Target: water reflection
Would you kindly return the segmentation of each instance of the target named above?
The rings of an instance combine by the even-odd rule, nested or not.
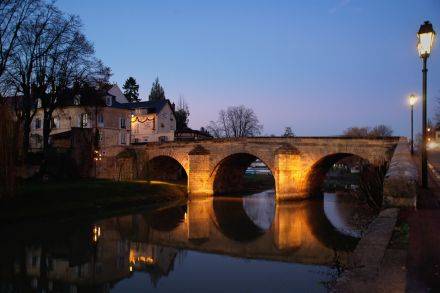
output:
[[[99,292],[119,291],[124,292],[153,288],[160,290],[184,291],[211,288],[201,280],[202,276],[211,282],[239,278],[232,290],[268,291],[301,288],[325,289],[319,282],[327,280],[328,276],[322,272],[330,273],[334,271],[334,266],[343,263],[356,244],[358,231],[354,221],[347,221],[353,210],[362,210],[353,203],[347,204],[335,195],[326,195],[323,200],[306,201],[277,204],[273,201],[273,191],[268,191],[249,197],[190,200],[187,205],[157,210],[152,212],[115,217],[89,224],[80,222],[37,225],[28,225],[24,227],[7,227],[1,234],[10,236],[8,242],[1,243],[0,292],[25,292],[29,291],[76,292],[88,291]],[[225,291],[227,286],[221,282],[211,291]],[[273,279],[254,287],[269,274],[274,274]],[[290,276],[283,281],[288,287],[279,288],[279,281],[285,277]]]

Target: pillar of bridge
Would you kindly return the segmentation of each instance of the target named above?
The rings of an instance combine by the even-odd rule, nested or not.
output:
[[[188,201],[188,206],[186,219],[188,226],[188,239],[190,240],[201,241],[209,239],[210,233],[210,229],[211,221],[210,216],[212,208],[212,198],[193,198]]]
[[[288,144],[286,144],[278,149],[275,153],[275,170],[274,175],[275,179],[276,197],[276,201],[293,200],[305,198],[307,195],[304,182],[305,178],[304,164],[302,164],[300,153],[297,149]]]
[[[301,202],[285,202],[283,203],[278,203],[275,208],[275,215],[273,224],[274,242],[275,245],[278,250],[289,251],[295,250],[301,246],[303,234],[303,230],[307,224],[306,221],[303,210],[304,210],[304,204]]]
[[[210,152],[204,148],[200,145],[196,145],[188,154],[189,167],[188,170],[188,194],[190,198],[205,197],[209,197],[213,195],[213,187],[209,184],[208,184],[210,176]]]

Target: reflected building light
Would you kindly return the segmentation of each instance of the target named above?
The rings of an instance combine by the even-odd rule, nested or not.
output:
[[[98,226],[93,226],[92,233],[92,239],[94,243],[98,242],[98,241],[101,236],[101,228]]]
[[[130,249],[129,258],[130,267],[130,271],[134,270],[134,268],[138,265],[151,265],[155,264],[155,260],[153,256],[149,255],[139,255],[139,254],[136,250],[132,249]]]

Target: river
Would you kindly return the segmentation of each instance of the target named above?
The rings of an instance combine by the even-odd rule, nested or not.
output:
[[[325,292],[329,282],[339,274],[372,215],[361,205],[347,195],[328,193],[321,199],[275,204],[273,189],[244,197],[217,197],[189,201],[184,205],[96,220],[64,220],[23,224],[7,227],[2,230],[0,285],[0,292],[212,292]]]

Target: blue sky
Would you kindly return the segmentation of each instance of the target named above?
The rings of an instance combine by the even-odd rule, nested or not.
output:
[[[218,111],[231,105],[243,105],[253,108],[264,127],[264,134],[282,134],[285,126],[291,126],[297,135],[337,135],[350,126],[371,126],[381,123],[391,126],[397,135],[409,135],[409,113],[406,96],[412,92],[421,93],[421,63],[416,51],[416,33],[423,20],[430,20],[440,35],[440,0],[337,0],[284,1],[234,0],[212,1],[162,0],[158,1],[136,0],[58,0],[57,5],[66,12],[79,15],[83,21],[85,33],[95,46],[97,55],[113,70],[112,80],[121,86],[127,77],[134,76],[140,85],[141,97],[146,100],[152,83],[158,75],[168,98],[176,101],[183,95],[190,107],[190,127],[198,128],[217,118]],[[440,97],[440,45],[439,40],[429,61],[429,109],[432,115],[436,107],[435,97]],[[416,122],[421,121],[421,105],[417,104],[415,115]],[[416,130],[420,129],[420,123],[416,123]]]

